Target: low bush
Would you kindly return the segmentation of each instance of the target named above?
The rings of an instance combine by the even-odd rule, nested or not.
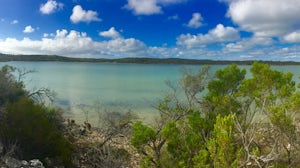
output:
[[[72,144],[64,137],[63,132],[62,118],[60,112],[54,109],[48,108],[43,104],[35,101],[30,95],[30,94],[25,88],[20,76],[16,77],[16,68],[8,66],[3,66],[0,70],[0,141],[3,145],[4,153],[11,152],[11,147],[16,146],[14,153],[18,158],[28,160],[36,158],[42,160],[46,158],[59,158],[63,165],[68,167],[72,167]]]
[[[1,134],[6,136],[2,136],[2,141],[4,146],[8,146],[10,143],[15,142],[19,147],[18,155],[22,158],[28,159],[37,158],[42,159],[47,157],[51,157],[60,156],[64,164],[70,165],[71,163],[72,146],[68,141],[64,139],[62,132],[59,128],[58,121],[54,121],[54,118],[56,118],[55,110],[49,110],[44,106],[39,104],[35,104],[32,100],[27,98],[23,98],[18,101],[7,106],[7,111],[3,121],[0,125],[1,129]]]

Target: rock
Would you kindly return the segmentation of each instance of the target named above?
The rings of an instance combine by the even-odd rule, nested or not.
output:
[[[8,168],[20,168],[22,166],[22,162],[14,158],[10,157],[7,157],[3,158],[3,160],[4,162]]]
[[[87,132],[86,131],[85,127],[80,127],[79,131],[80,129],[80,134],[83,135]]]
[[[36,159],[31,160],[28,162],[24,160],[21,161],[11,157],[4,157],[5,158],[2,158],[3,163],[4,161],[4,165],[0,164],[1,168],[46,168],[43,165],[43,164],[40,160]]]
[[[44,168],[43,164],[40,160],[36,159],[31,160],[29,162],[29,166],[32,168]]]
[[[29,166],[29,163],[27,161],[23,160],[21,162],[23,167],[24,166]]]

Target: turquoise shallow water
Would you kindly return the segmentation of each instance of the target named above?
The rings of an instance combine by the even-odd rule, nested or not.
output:
[[[38,71],[27,75],[25,80],[27,89],[31,90],[35,88],[47,87],[55,91],[57,95],[54,105],[64,108],[66,112],[66,116],[80,121],[84,120],[86,116],[84,112],[89,109],[88,118],[94,123],[98,122],[99,114],[89,108],[97,106],[100,111],[109,110],[131,110],[139,115],[141,118],[146,120],[154,116],[157,112],[152,106],[156,105],[158,100],[163,98],[168,92],[168,86],[164,83],[168,80],[175,83],[181,78],[181,72],[184,67],[196,71],[200,69],[201,65],[186,66],[182,65],[152,65],[130,64],[117,64],[95,63],[77,63],[55,62],[10,62],[6,63],[0,63],[0,65],[8,64],[21,69],[32,70]],[[295,74],[296,77],[300,75],[300,66],[273,66],[273,68],[283,71],[289,71]],[[213,71],[220,68],[226,67],[215,65],[210,69]],[[250,66],[240,66],[248,69]]]

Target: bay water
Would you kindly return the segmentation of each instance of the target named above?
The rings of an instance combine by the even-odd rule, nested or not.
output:
[[[56,97],[53,105],[64,109],[64,117],[75,119],[78,122],[82,122],[87,119],[94,124],[98,123],[101,111],[125,111],[130,110],[143,120],[151,120],[159,112],[154,108],[159,100],[163,99],[170,90],[166,83],[167,80],[176,85],[182,76],[182,69],[186,68],[196,72],[201,69],[201,65],[188,65],[134,64],[95,63],[77,62],[1,62],[0,66],[7,64],[20,69],[33,70],[37,72],[28,74],[24,80],[28,90],[33,90],[44,87],[48,88],[56,92]],[[294,80],[298,81],[298,76],[300,76],[300,66],[272,66],[272,68],[285,72],[292,72],[294,75]],[[211,65],[211,73],[218,69],[226,67],[225,65]],[[245,68],[249,71],[250,66],[239,66]]]

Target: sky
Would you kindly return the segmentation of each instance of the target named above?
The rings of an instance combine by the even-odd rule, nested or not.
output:
[[[85,58],[113,58],[136,57],[167,58],[203,59],[222,60],[262,60],[285,61],[300,61],[300,0],[0,0],[0,53],[11,54],[37,54],[56,55]]]

